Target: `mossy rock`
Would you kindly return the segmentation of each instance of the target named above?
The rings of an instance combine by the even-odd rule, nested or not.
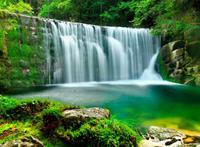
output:
[[[57,135],[67,143],[71,145],[72,146],[99,146],[120,147],[126,146],[127,147],[137,147],[137,142],[139,142],[140,138],[141,137],[138,137],[137,133],[125,125],[122,124],[117,121],[113,120],[103,119],[105,120],[92,120],[81,125],[81,127],[77,129],[67,129],[64,127],[59,127],[56,131]]]
[[[186,49],[189,55],[190,56],[191,56],[194,62],[200,62],[200,41],[192,41],[194,42],[190,42],[187,46]]]
[[[177,49],[171,52],[171,60],[174,61],[178,61],[184,58],[184,49],[182,48],[178,48],[180,49]]]
[[[6,119],[11,119],[15,120],[23,118],[21,119],[24,119],[26,117],[34,116],[34,114],[40,112],[48,106],[49,104],[48,102],[35,100],[22,100],[14,99],[6,97],[4,97],[0,96],[0,116]]]
[[[184,50],[185,46],[185,42],[180,40],[172,42],[171,42],[165,45],[161,48],[161,55],[164,61],[165,61],[169,62],[176,52],[180,53],[180,50]],[[183,52],[184,54],[184,51]],[[182,56],[182,53],[181,54]]]

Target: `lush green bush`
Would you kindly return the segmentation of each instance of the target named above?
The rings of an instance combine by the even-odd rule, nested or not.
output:
[[[60,19],[64,19],[68,20],[72,17],[73,17],[75,13],[72,2],[71,0],[54,0],[50,2],[47,0],[46,0],[43,5],[42,7],[39,15],[43,17],[55,18]]]
[[[0,9],[6,10],[10,12],[19,13],[27,14],[31,14],[33,13],[32,8],[29,4],[24,2],[21,0],[0,0]]]

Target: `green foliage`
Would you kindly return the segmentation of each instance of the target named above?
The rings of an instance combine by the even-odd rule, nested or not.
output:
[[[104,11],[104,12],[100,14],[100,16],[102,19],[104,24],[111,25],[117,25],[115,24],[122,25],[128,25],[130,20],[132,19],[132,13],[129,8],[130,2],[127,2],[119,1],[116,5],[112,6],[111,5],[109,9]]]
[[[74,13],[71,0],[53,0],[53,1],[49,3],[49,2],[50,1],[46,0],[43,6],[42,7],[42,8],[39,15],[43,17],[47,17],[61,19],[68,19],[73,16],[73,11]]]
[[[154,26],[154,33],[161,34],[166,34],[172,36],[174,36],[174,38],[183,34],[186,30],[197,27],[197,25],[195,25],[195,22],[198,22],[198,17],[199,17],[197,13],[191,5],[186,11],[184,7],[188,7],[186,6],[182,6],[187,4],[183,3],[180,3],[178,0],[174,1],[165,0],[162,5],[166,7],[166,10],[160,15],[155,19],[156,23]],[[162,8],[161,10],[164,8],[160,7]],[[187,5],[189,5],[188,3]]]
[[[16,13],[30,14],[34,13],[32,12],[32,8],[29,4],[22,2],[24,1],[19,1],[18,3],[14,4],[10,4],[7,8],[8,11]]]
[[[153,0],[132,0],[130,3],[130,9],[134,14],[134,18],[132,22],[134,26],[139,27],[143,26],[144,27],[151,27],[155,25],[156,23],[157,18],[163,15],[170,15],[174,2],[175,1],[165,0],[161,1]]]
[[[10,12],[16,13],[31,14],[33,13],[32,8],[29,4],[24,2],[21,0],[17,1],[19,0],[0,0],[0,9],[6,10]]]
[[[88,23],[108,25],[118,25],[129,26],[131,21],[134,27],[144,27],[153,28],[153,34],[167,34],[174,37],[179,36],[186,30],[191,29],[189,28],[199,27],[199,21],[200,23],[199,14],[199,4],[198,0],[191,1],[187,0],[183,1],[183,0],[130,0],[125,1],[117,0],[112,1],[101,0],[97,1],[91,0],[86,0],[81,2],[81,4],[79,0],[67,0],[63,1],[59,0],[53,0],[50,2],[46,1],[43,6],[40,13],[41,16],[46,17],[55,18],[65,20],[71,20],[84,22]]]
[[[131,15],[127,9],[129,4],[128,2],[124,2],[117,0],[112,1],[102,0],[94,1],[96,0],[85,0],[80,2],[80,0],[63,0],[65,1],[59,0],[52,0],[51,2],[47,1],[45,1],[43,5],[39,15],[43,17],[47,17],[59,19],[63,20],[78,21],[84,22],[86,23],[101,24],[105,24],[109,25],[113,24],[127,24],[129,18],[131,20],[128,15]]]
[[[17,21],[15,19],[7,18],[4,16],[6,12],[7,13],[11,13],[9,12],[16,13],[30,14],[28,15],[32,14],[32,7],[28,4],[24,2],[21,0],[0,0],[0,16],[1,20],[0,27],[0,51],[2,51],[4,57],[7,57],[7,50],[6,35],[11,31],[15,29],[16,29],[17,23]]]

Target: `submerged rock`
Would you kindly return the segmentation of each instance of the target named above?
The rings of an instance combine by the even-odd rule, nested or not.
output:
[[[72,120],[84,120],[82,121],[93,118],[98,119],[108,118],[110,117],[110,113],[109,110],[95,107],[93,108],[87,108],[79,109],[67,110],[63,112],[63,115],[65,119]]]

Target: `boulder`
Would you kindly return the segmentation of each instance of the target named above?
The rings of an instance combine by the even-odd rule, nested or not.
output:
[[[176,137],[179,138],[184,138],[185,136],[186,135],[182,133],[173,129],[163,128],[158,127],[154,126],[152,126],[148,128],[148,135],[155,138],[156,139],[161,141],[164,140]]]
[[[81,109],[65,110],[63,113],[63,117],[67,120],[78,120],[83,121],[89,119],[95,118],[96,119],[101,119],[108,118],[110,117],[110,113],[109,110],[96,107],[92,108],[85,108]]]
[[[185,42],[181,40],[179,40],[169,43],[170,50],[173,51],[180,48],[185,48]]]
[[[156,127],[157,126],[152,126],[148,128],[147,127],[147,131],[145,135],[143,134],[145,137],[141,142],[140,145],[140,147],[172,147],[184,146],[182,138],[184,138],[186,137],[185,134],[182,133],[172,129]]]
[[[161,52],[162,60],[163,58],[164,62],[169,63],[174,61],[174,60],[178,61],[176,60],[182,59],[185,53],[185,42],[183,41],[173,41],[175,42],[171,42],[165,45],[161,48]]]
[[[146,132],[144,133],[141,132],[141,133],[144,137],[140,144],[140,147],[183,147],[194,147],[192,146],[199,147],[200,145],[200,137],[198,136],[192,136],[184,134],[183,133],[173,129],[157,127],[155,126],[151,126],[147,128],[146,127]]]

